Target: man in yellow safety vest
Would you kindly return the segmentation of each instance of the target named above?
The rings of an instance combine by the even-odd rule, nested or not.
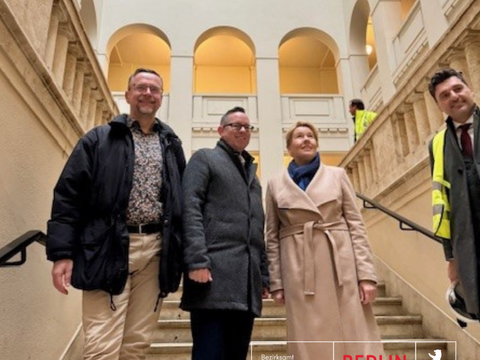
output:
[[[378,114],[372,111],[365,110],[365,105],[361,99],[352,99],[349,103],[349,112],[352,116],[354,123],[354,141],[356,142],[363,134],[370,125],[375,119]]]

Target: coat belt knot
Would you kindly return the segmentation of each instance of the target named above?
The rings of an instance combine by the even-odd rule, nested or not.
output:
[[[331,223],[325,223],[321,221],[309,221],[303,224],[297,224],[286,227],[280,230],[280,239],[297,234],[303,234],[304,236],[303,242],[304,264],[304,295],[315,295],[315,263],[313,247],[313,233],[314,229],[324,232],[331,245],[334,264],[337,276],[337,282],[339,287],[343,286],[342,275],[338,250],[335,240],[330,231],[332,230],[339,231],[348,231],[347,225],[342,221]]]

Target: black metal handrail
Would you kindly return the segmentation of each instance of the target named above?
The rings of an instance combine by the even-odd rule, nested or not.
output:
[[[31,230],[16,239],[4,247],[0,249],[0,267],[4,267],[19,266],[26,262],[27,258],[26,248],[34,242],[38,242],[44,245],[46,240],[46,236],[43,232],[36,230]],[[21,257],[19,261],[8,261],[13,257],[20,253]]]
[[[442,243],[442,239],[436,236],[430,231],[410,220],[387,208],[383,206],[377,202],[361,194],[357,193],[355,195],[363,201],[363,205],[365,209],[377,209],[388,215],[393,218],[399,221],[399,226],[401,230],[406,231],[416,231],[437,242]]]

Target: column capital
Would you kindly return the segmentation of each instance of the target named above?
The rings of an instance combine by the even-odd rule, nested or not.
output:
[[[414,105],[413,104],[419,101],[425,101],[424,97],[424,92],[415,90],[415,91],[410,94],[406,99],[406,103]]]
[[[471,45],[480,43],[480,30],[476,30],[468,29],[463,35],[460,40],[460,44],[462,47],[471,46]]]
[[[74,31],[71,24],[66,22],[61,22],[59,25],[58,31],[58,35],[63,36],[67,38],[69,42],[72,42],[76,40],[75,32]]]

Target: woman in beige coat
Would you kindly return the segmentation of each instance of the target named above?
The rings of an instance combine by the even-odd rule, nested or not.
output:
[[[287,148],[293,159],[286,172],[268,182],[266,209],[267,250],[270,274],[270,289],[273,299],[278,303],[286,305],[288,354],[302,360],[343,360],[346,354],[355,359],[355,355],[373,355],[377,360],[385,357],[370,303],[376,298],[376,276],[363,222],[357,206],[354,190],[343,168],[331,167],[320,163],[318,151],[318,134],[312,123],[298,122],[286,135]]]

